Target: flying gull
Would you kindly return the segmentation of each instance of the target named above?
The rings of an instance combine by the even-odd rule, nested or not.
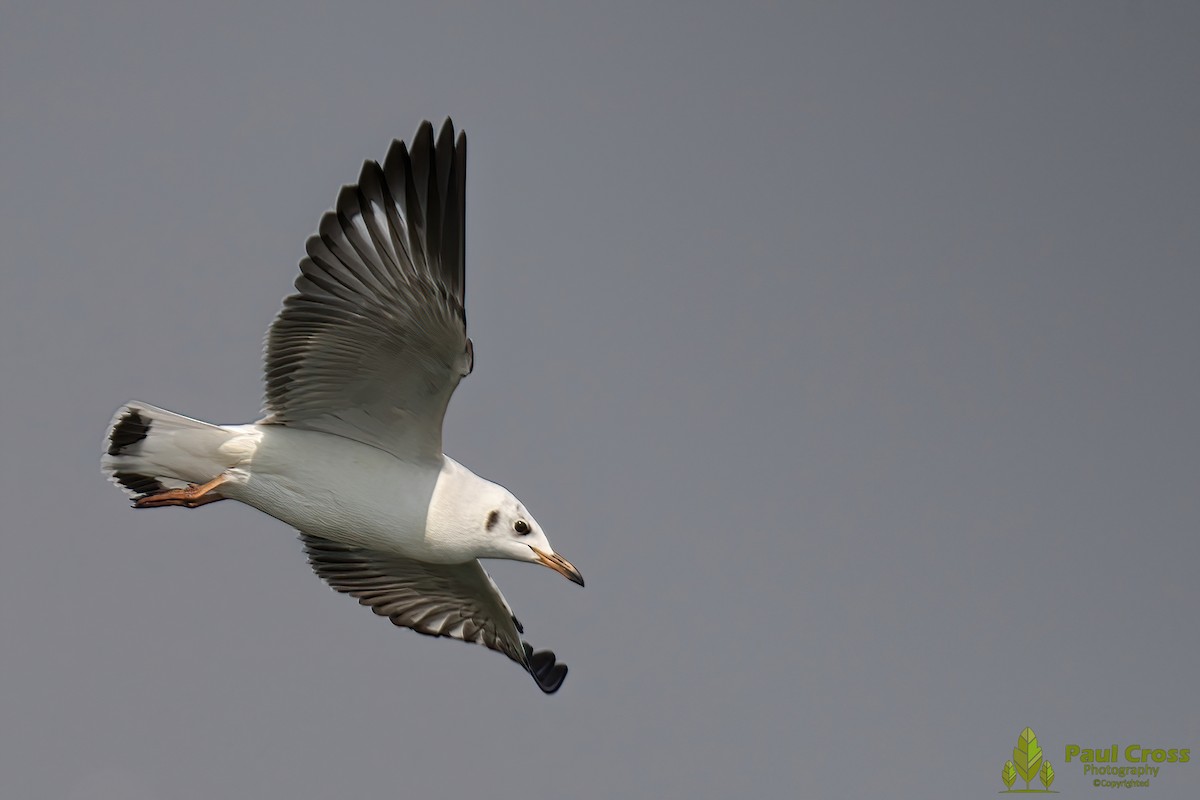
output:
[[[356,184],[345,186],[308,242],[295,287],[268,331],[265,348],[266,418],[249,425],[213,425],[137,401],[126,404],[115,414],[106,440],[102,468],[142,508],[177,506],[195,508],[224,499],[241,501],[298,529],[312,569],[336,591],[349,594],[399,627],[480,644],[503,653],[528,671],[544,693],[557,692],[568,670],[550,651],[536,651],[521,639],[523,628],[478,558],[499,558],[543,564],[582,586],[579,570],[553,550],[537,521],[508,489],[479,477],[442,453],[442,423],[448,401],[461,379],[473,370],[473,344],[466,334],[464,303],[464,247],[466,139],[448,119],[435,138],[431,123],[421,123],[410,146],[394,140],[383,164],[365,161]]]

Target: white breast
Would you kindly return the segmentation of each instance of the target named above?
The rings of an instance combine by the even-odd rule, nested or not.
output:
[[[337,436],[273,425],[251,426],[254,432],[239,445],[250,451],[230,473],[237,481],[222,487],[222,493],[258,509],[302,531],[335,541],[420,558],[425,548],[427,510],[440,472],[440,465],[408,463],[381,450]]]

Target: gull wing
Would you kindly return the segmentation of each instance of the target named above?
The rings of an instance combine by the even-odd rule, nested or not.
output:
[[[395,625],[433,636],[443,636],[480,644],[505,654],[531,674],[541,690],[547,694],[556,692],[565,678],[568,666],[557,662],[551,651],[536,651],[519,637],[523,629],[497,587],[476,559],[463,564],[433,564],[366,549],[347,546],[314,535],[300,534],[313,571],[337,591],[353,596],[380,616],[387,616]]]
[[[265,348],[266,416],[262,423],[326,432],[372,445],[405,459],[441,461],[441,429],[446,406],[459,381],[473,370],[473,347],[466,334],[464,288],[466,138],[447,119],[435,141],[431,123],[422,122],[409,149],[401,140],[394,141],[382,166],[372,160],[364,163],[357,184],[342,187],[335,208],[323,216],[317,233],[308,240],[295,287],[268,331]]]

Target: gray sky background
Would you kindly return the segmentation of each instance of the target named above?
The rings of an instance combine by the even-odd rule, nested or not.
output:
[[[1068,797],[1105,795],[1061,755],[1065,744],[1193,747],[1193,763],[1164,769],[1140,797],[1194,798],[1200,788],[1200,580],[1200,373],[1200,46],[1200,6],[1189,2],[1040,2],[726,5],[328,4],[4,3],[0,25],[0,344],[4,396],[0,433],[0,783],[5,797],[81,800],[343,797],[991,797],[1021,728],[1033,725]],[[196,511],[134,512],[99,472],[100,440],[113,409],[131,397],[222,423],[252,421],[260,408],[260,339],[292,282],[305,239],[364,160],[447,113],[468,132],[468,312],[478,360],[447,415],[447,452],[516,492],[589,581],[584,590],[531,565],[489,564],[536,646],[553,648],[572,668],[562,692],[550,698],[498,654],[397,630],[316,580],[286,526],[231,502]]]

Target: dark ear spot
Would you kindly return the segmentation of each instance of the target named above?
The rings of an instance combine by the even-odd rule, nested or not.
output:
[[[499,514],[498,510],[492,510],[489,515],[486,522],[486,530],[490,532],[498,522],[499,518]]]

